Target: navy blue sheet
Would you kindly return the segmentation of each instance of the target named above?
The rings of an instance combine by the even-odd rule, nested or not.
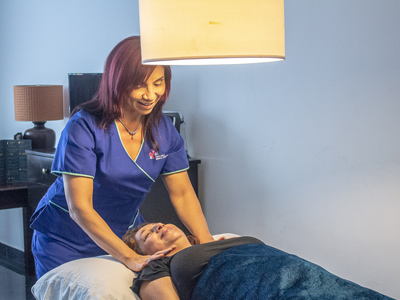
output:
[[[248,300],[267,299],[296,299],[300,300],[319,299],[327,300],[332,299],[361,299],[382,300],[393,299],[377,292],[363,287],[352,282],[341,278],[327,271],[321,267],[298,257],[284,252],[269,246],[260,244],[250,244],[232,248],[221,253],[211,259],[199,280],[193,293],[192,300],[229,300],[244,299]]]

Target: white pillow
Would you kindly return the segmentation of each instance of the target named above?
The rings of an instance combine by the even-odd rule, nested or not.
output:
[[[106,300],[110,299],[127,300],[141,299],[129,288],[132,286],[133,280],[137,275],[110,255],[105,255],[96,257],[80,259],[66,263],[48,272],[39,279],[32,288],[32,292],[36,299],[41,300]]]
[[[64,264],[48,272],[39,279],[32,288],[32,292],[37,300],[114,300],[132,300],[141,299],[130,288],[136,275],[124,265],[109,255],[94,257],[75,260]],[[238,235],[229,233],[213,235],[215,241],[222,237],[228,238],[237,237]]]

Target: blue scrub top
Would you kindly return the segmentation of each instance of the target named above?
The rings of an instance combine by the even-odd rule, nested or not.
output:
[[[120,238],[133,223],[138,214],[139,207],[159,175],[166,175],[187,170],[189,166],[183,140],[168,117],[163,115],[159,125],[158,132],[154,131],[160,149],[157,153],[150,145],[143,140],[140,151],[135,159],[130,158],[123,145],[115,122],[106,130],[99,128],[93,116],[85,111],[79,111],[69,120],[60,137],[52,167],[52,173],[59,176],[41,200],[31,220],[32,228],[79,251],[81,250],[98,256],[102,251],[70,217],[65,197],[62,173],[93,178],[93,207],[110,227]]]

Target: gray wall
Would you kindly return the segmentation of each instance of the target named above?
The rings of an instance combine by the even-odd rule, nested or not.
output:
[[[191,156],[202,159],[200,179],[200,196],[212,233],[229,232],[256,236],[269,244],[317,263],[336,274],[394,297],[400,298],[398,283],[400,276],[400,219],[398,215],[400,211],[400,20],[398,16],[400,2],[395,0],[311,0],[285,2],[286,36],[286,61],[260,65],[173,67],[173,89],[166,109],[181,110],[187,122],[186,130]],[[29,122],[14,122],[12,86],[18,84],[64,84],[67,102],[67,73],[72,72],[101,72],[107,54],[117,42],[125,37],[139,33],[137,1],[34,1],[13,0],[0,2],[1,45],[0,116],[0,138],[10,138],[15,133],[30,127]],[[21,209],[0,212],[0,241],[23,250]],[[48,123],[59,135],[67,119]]]

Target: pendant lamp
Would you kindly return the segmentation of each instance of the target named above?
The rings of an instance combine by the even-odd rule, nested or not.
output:
[[[284,0],[139,0],[140,33],[141,37],[142,63],[157,65],[201,65],[253,63],[277,61],[285,59],[284,12]]]

